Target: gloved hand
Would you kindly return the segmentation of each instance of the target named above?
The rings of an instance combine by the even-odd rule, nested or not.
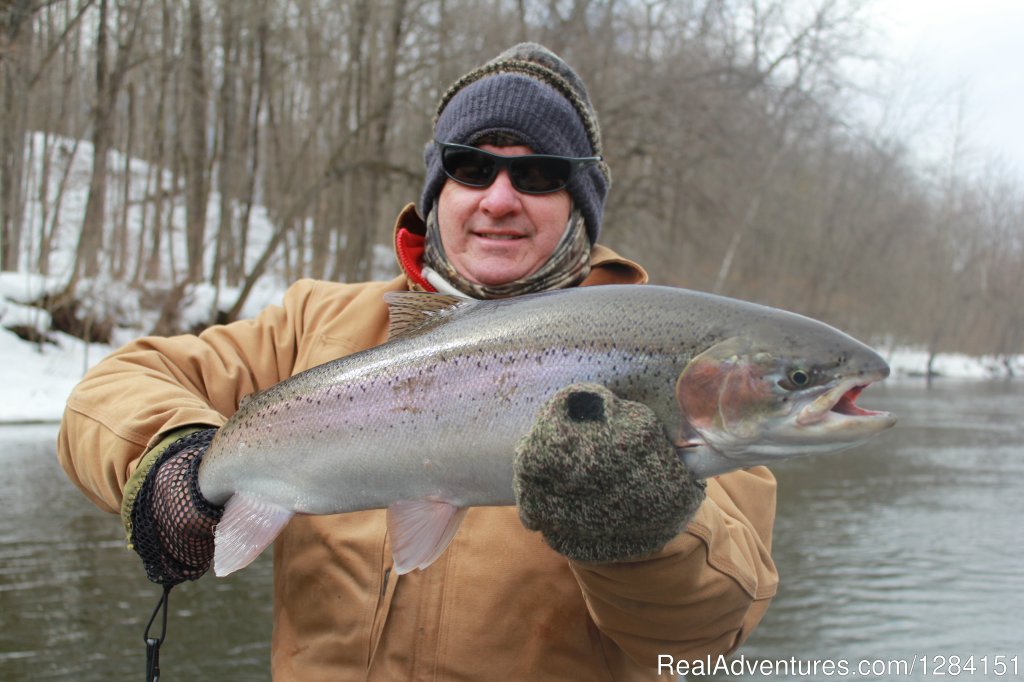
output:
[[[175,585],[184,581],[197,579],[208,570],[214,554],[214,530],[222,515],[223,508],[210,505],[199,492],[197,480],[199,462],[216,433],[216,427],[175,433],[147,454],[126,487],[122,508],[122,516],[128,535],[129,544],[141,557],[149,580],[164,585]]]
[[[646,405],[621,399],[602,385],[576,384],[559,391],[541,407],[531,432],[518,443],[514,463],[514,490],[522,523],[530,530],[539,530],[549,546],[570,559],[586,562],[612,562],[649,555],[661,549],[691,519],[704,498],[704,482],[697,480],[683,464],[658,419]]]

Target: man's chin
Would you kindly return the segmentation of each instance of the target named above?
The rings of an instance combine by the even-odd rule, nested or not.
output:
[[[487,286],[498,286],[510,283],[525,278],[530,274],[530,270],[516,264],[477,262],[474,267],[467,271],[460,270],[461,274],[467,279],[475,284]]]

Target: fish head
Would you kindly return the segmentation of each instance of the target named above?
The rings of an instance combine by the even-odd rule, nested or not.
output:
[[[777,461],[798,455],[827,453],[853,447],[894,425],[896,420],[890,413],[864,409],[856,404],[859,394],[869,385],[887,377],[890,369],[884,359],[869,347],[829,326],[802,318],[806,323],[775,329],[741,333],[721,340],[691,360],[679,376],[675,393],[686,426],[694,437],[689,444],[710,448],[722,471]]]

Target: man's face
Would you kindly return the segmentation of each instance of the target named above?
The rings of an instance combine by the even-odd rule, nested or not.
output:
[[[475,284],[498,285],[521,279],[533,273],[548,260],[562,237],[568,221],[571,200],[567,190],[538,195],[520,193],[512,185],[506,170],[502,170],[488,188],[467,187],[447,178],[438,200],[438,221],[442,243],[451,265],[464,277]],[[525,146],[498,147],[482,144],[479,149],[506,156],[532,154],[532,150]]]

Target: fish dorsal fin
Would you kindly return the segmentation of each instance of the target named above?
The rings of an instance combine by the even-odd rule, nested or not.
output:
[[[424,292],[389,292],[384,295],[384,300],[388,304],[390,317],[388,339],[415,334],[431,327],[442,319],[441,314],[452,310],[461,305],[467,304],[467,300],[454,296]]]
[[[447,547],[456,533],[468,508],[456,506],[448,502],[424,500],[405,500],[392,503],[387,509],[387,525],[391,540],[395,571],[401,575],[416,569],[426,568],[438,558]]]

